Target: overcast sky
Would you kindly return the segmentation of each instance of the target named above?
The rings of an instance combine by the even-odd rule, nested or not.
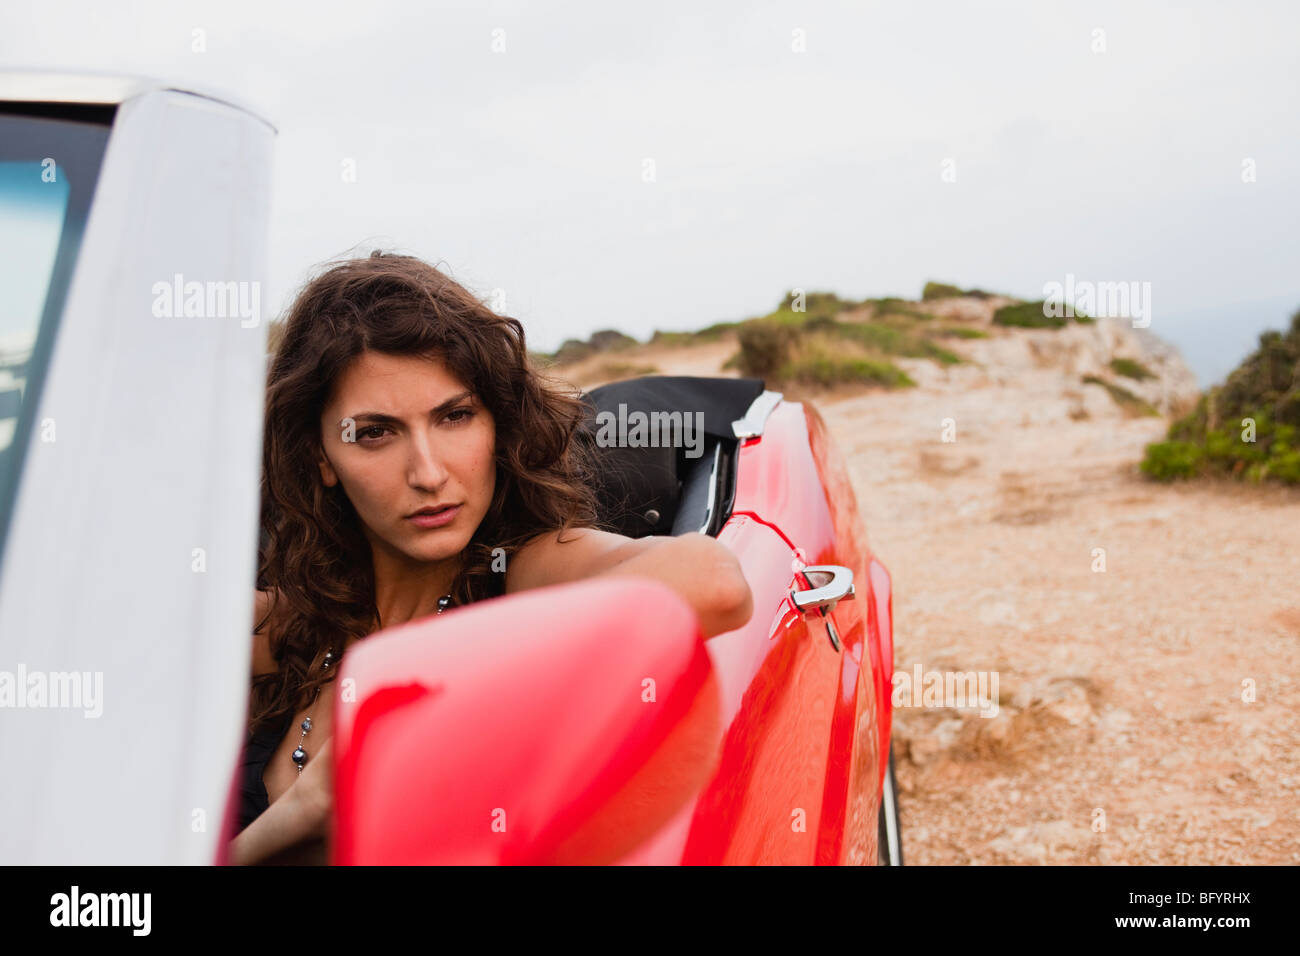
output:
[[[503,288],[506,312],[524,321],[531,347],[552,351],[564,339],[612,326],[644,339],[655,329],[684,329],[769,312],[789,288],[834,291],[845,297],[918,296],[927,278],[1041,299],[1046,282],[1150,281],[1153,331],[1178,344],[1206,385],[1236,365],[1265,327],[1281,327],[1300,305],[1300,5],[1287,2],[735,2],[575,3],[131,2],[48,0],[38,4],[5,4],[0,31],[0,65],[136,72],[223,88],[254,104],[278,125],[267,310],[282,310],[313,264],[381,245],[438,263],[481,296]],[[343,160],[355,160],[357,182],[343,182]],[[198,28],[207,50],[193,50]]]

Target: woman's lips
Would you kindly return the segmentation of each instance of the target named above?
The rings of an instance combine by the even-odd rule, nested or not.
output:
[[[461,506],[452,506],[434,514],[424,513],[411,516],[406,519],[414,523],[418,528],[435,528],[443,526],[454,520],[460,510]]]

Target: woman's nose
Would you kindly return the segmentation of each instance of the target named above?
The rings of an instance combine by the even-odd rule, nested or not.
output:
[[[408,479],[411,485],[432,489],[440,487],[446,480],[448,473],[442,462],[435,446],[428,436],[417,435],[412,446]]]

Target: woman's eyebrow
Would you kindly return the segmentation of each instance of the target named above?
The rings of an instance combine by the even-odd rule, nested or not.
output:
[[[354,422],[364,421],[385,424],[401,424],[401,419],[394,416],[379,412],[362,412],[351,416]],[[473,395],[472,391],[466,390],[446,400],[431,410],[429,414],[435,414],[449,409],[458,403]],[[339,422],[339,427],[343,426],[346,419]]]

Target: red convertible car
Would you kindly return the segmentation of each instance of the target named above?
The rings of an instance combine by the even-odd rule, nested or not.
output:
[[[273,126],[229,97],[137,78],[0,72],[0,276],[6,302],[0,317],[0,749],[7,783],[0,791],[0,862],[33,864],[223,863],[234,825],[249,686],[266,326],[244,293],[264,279]],[[329,861],[340,864],[854,864],[902,862],[890,747],[892,652],[891,579],[869,549],[848,473],[817,411],[748,379],[658,377],[614,383],[589,392],[604,520],[626,535],[708,533],[738,555],[755,598],[748,625],[703,641],[695,614],[669,589],[649,579],[600,578],[498,598],[386,630],[349,650],[335,684],[335,824]],[[640,412],[702,421],[695,447],[604,443],[593,426],[599,414]],[[158,307],[191,281],[231,296],[197,314]]]

